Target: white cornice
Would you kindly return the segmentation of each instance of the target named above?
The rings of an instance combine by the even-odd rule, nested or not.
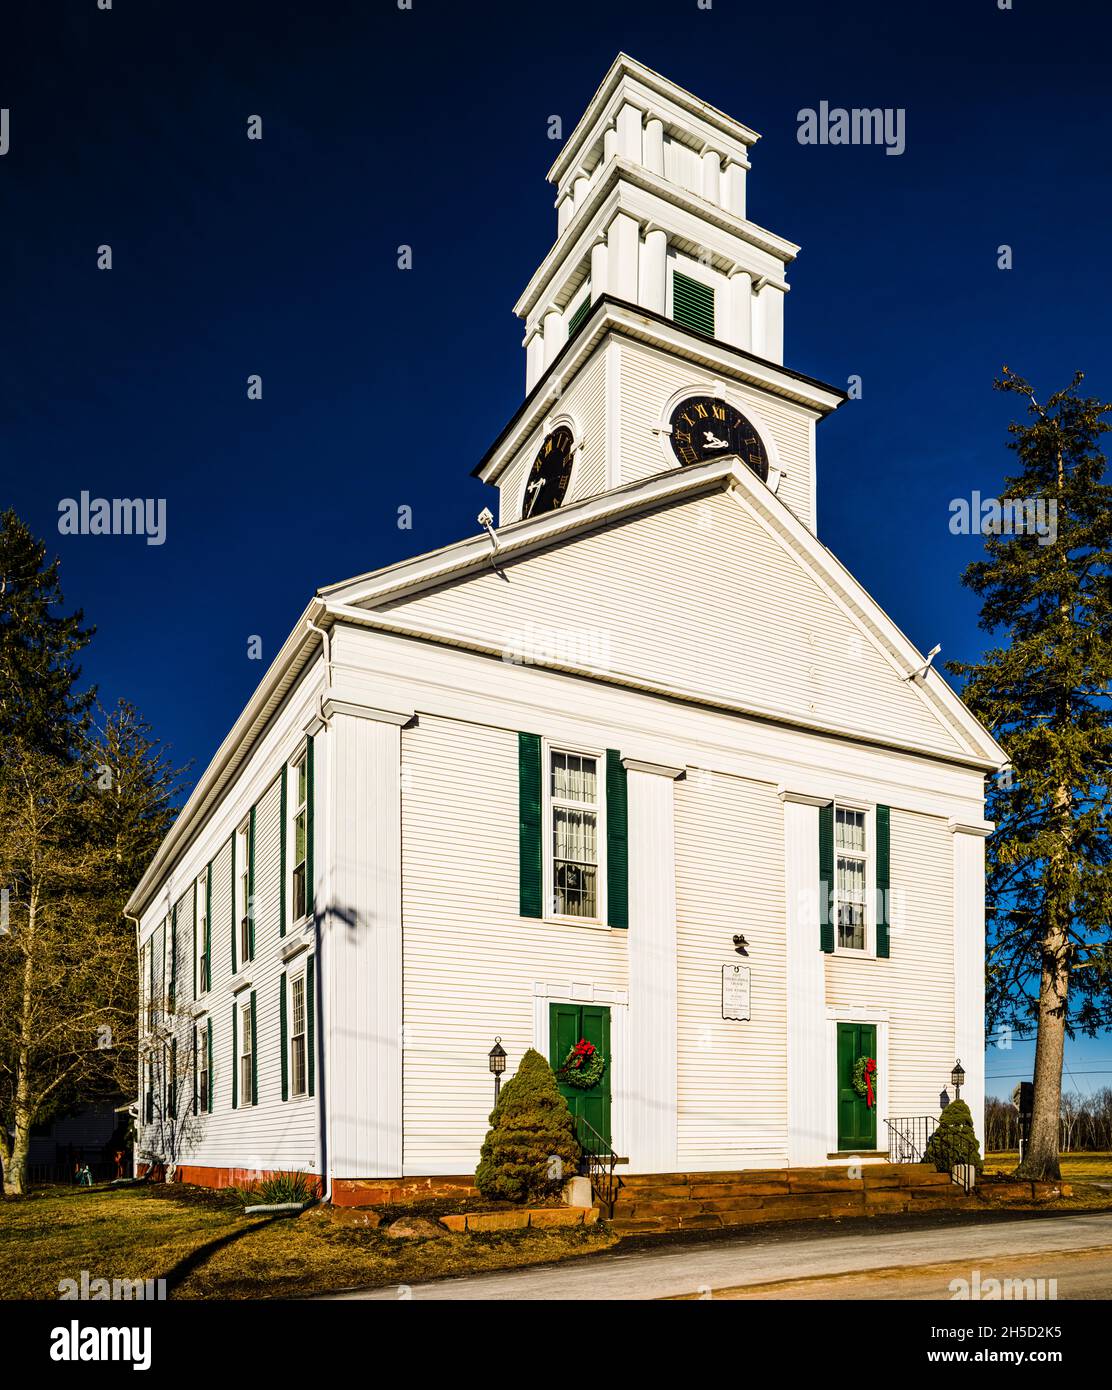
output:
[[[685,775],[685,767],[656,763],[630,757],[624,757],[620,760],[625,770],[661,776],[671,780],[677,780]]]
[[[995,830],[995,823],[990,821],[962,821],[952,818],[948,822],[948,828],[953,835],[964,834],[980,838],[988,838]]]

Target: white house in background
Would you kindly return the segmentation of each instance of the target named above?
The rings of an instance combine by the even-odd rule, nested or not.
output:
[[[1005,761],[1000,747],[815,534],[815,427],[845,396],[783,364],[784,275],[798,248],[747,218],[746,185],[755,133],[629,58],[619,55],[547,176],[556,189],[557,238],[515,307],[525,324],[526,398],[474,471],[500,491],[500,523],[447,548],[319,590],[216,755],[132,897],[147,993],[141,1088],[145,1115],[171,1105],[195,1120],[181,1166],[192,1180],[224,1183],[245,1170],[305,1169],[339,1198],[356,1180],[472,1173],[492,1102],[487,1052],[500,1037],[511,1072],[530,1046],[559,1063],[582,1036],[601,1047],[607,1067],[594,1090],[566,1090],[578,1113],[636,1173],[815,1165],[888,1150],[888,1120],[933,1114],[957,1056],[966,1067],[965,1097],[980,1120],[983,1068],[983,780]],[[873,1104],[858,1094],[862,1058],[875,1061]]]

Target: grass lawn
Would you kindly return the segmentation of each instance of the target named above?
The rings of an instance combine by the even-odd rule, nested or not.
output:
[[[1112,1181],[1112,1152],[1079,1152],[1060,1155],[1060,1166],[1063,1180],[1070,1182]],[[1005,1152],[990,1152],[985,1156],[985,1173],[1011,1173],[1019,1163],[1019,1157],[1017,1151]]]
[[[170,1298],[298,1297],[347,1288],[410,1284],[438,1277],[548,1262],[607,1248],[618,1239],[603,1226],[479,1233],[396,1240],[376,1230],[336,1225],[325,1209],[315,1208],[293,1219],[245,1218],[241,1199],[230,1193],[179,1185],[115,1189],[43,1189],[26,1198],[0,1201],[0,1299],[59,1298],[59,1281],[89,1271],[90,1278],[168,1278]]]

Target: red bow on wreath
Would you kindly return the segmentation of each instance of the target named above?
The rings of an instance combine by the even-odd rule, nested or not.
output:
[[[591,1058],[595,1051],[595,1045],[585,1039],[581,1039],[572,1050],[572,1054],[566,1065],[577,1070],[581,1068],[585,1062]]]
[[[876,1061],[872,1058],[867,1058],[864,1069],[866,1086],[866,1097],[867,1107],[872,1108],[875,1103],[875,1099],[873,1087],[873,1076],[876,1071]]]

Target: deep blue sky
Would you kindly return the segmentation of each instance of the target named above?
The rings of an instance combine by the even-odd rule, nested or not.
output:
[[[1004,361],[1049,393],[1081,366],[1095,395],[1110,396],[1108,247],[1112,203],[1106,61],[1112,26],[1099,0],[1016,0],[1011,12],[988,0],[731,3],[563,0],[560,5],[415,3],[242,0],[199,3],[9,0],[0,19],[0,105],[10,109],[10,150],[0,161],[1,504],[11,503],[62,557],[64,592],[98,627],[84,667],[106,701],[128,695],[183,760],[206,763],[315,587],[460,538],[488,496],[468,472],[523,397],[524,361],[512,303],[555,237],[547,117],[560,113],[567,133],[621,48],[762,132],[748,186],[751,218],[802,245],[786,307],[786,363],[837,385],[859,373],[865,394],[819,428],[819,533],[922,650],[941,640],[945,659],[980,651],[975,600],[958,583],[979,542],[948,534],[949,499],[999,490],[1011,400],[990,390]],[[57,535],[58,500],[81,493],[167,498],[168,541]],[[796,112],[826,99],[831,105],[906,108],[907,151],[798,145]],[[1025,1057],[990,1053],[989,1072],[1023,1071]],[[246,400],[248,374],[263,375],[263,401]],[[396,269],[398,244],[413,246],[414,270]],[[95,269],[99,244],[112,244],[114,269]],[[414,530],[396,529],[400,504],[414,507]],[[999,244],[1013,247],[1014,270],[996,269]],[[262,115],[263,141],[246,140],[249,115]],[[246,659],[250,635],[262,636],[264,662]],[[1070,1058],[1112,1056],[1108,1039]],[[1077,1078],[1080,1089],[1112,1081],[1107,1074]]]

